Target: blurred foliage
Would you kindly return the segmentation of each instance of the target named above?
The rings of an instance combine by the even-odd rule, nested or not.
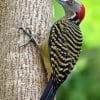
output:
[[[84,39],[83,44],[83,45],[80,57],[73,71],[66,81],[60,88],[57,93],[57,100],[100,100],[100,25],[99,27],[100,21],[100,12],[99,14],[100,6],[100,0],[82,0],[86,8],[86,14],[85,18],[81,24],[80,26],[83,34]],[[53,2],[53,17],[54,21],[58,20],[59,19],[63,16],[64,16],[64,12],[62,7],[55,1],[57,0],[52,0]]]

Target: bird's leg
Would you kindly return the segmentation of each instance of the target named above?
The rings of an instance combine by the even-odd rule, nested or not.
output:
[[[38,48],[38,44],[36,42],[30,29],[28,28],[25,29],[21,27],[21,28],[18,29],[24,31],[22,32],[29,36],[30,39],[24,44],[19,47],[26,46],[31,40],[36,48],[37,46]]]

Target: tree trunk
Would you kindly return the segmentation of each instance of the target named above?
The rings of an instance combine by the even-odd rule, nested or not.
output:
[[[43,39],[45,35],[49,30],[51,24],[50,17],[51,17],[50,0],[0,0],[0,100],[39,100],[40,96],[41,96],[42,92],[47,80],[46,81],[46,76],[44,67],[41,60],[40,56],[37,52],[35,47],[34,47],[33,43],[29,43],[27,46],[23,47],[19,47],[19,46],[22,42],[26,42],[27,39],[29,39],[28,36],[23,33],[18,31],[19,27],[23,27],[25,28],[27,27],[31,29],[34,34],[35,32],[37,41],[39,44]]]

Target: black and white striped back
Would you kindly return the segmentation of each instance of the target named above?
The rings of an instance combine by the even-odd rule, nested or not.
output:
[[[79,26],[74,20],[70,19],[63,18],[63,19],[56,22],[52,27],[50,33],[49,42],[50,52],[50,56],[51,66],[53,70],[52,74],[52,76],[53,74],[52,79],[54,83],[52,84],[57,84],[59,85],[54,86],[58,88],[63,81],[67,78],[67,76],[73,68],[76,63],[77,60],[79,56],[82,44],[82,36]]]

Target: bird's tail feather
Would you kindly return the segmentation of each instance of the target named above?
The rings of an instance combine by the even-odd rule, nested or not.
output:
[[[50,78],[49,82],[48,82],[46,87],[40,99],[41,100],[54,100],[54,97],[56,93],[56,89],[53,84],[52,80]]]

